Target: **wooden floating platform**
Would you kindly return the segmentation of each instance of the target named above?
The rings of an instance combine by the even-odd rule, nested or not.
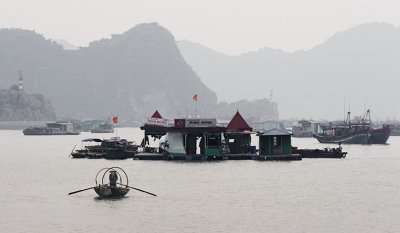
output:
[[[289,154],[287,155],[259,155],[257,156],[257,160],[264,161],[289,161],[302,160],[302,158],[300,154]]]
[[[228,160],[257,160],[258,155],[254,154],[227,154],[225,155],[224,155],[227,161]]]
[[[234,154],[212,155],[189,155],[177,156],[155,153],[138,153],[133,156],[133,159],[138,160],[174,160],[197,161],[207,161],[230,160],[248,160],[271,161],[285,161],[298,160],[302,160],[301,154],[277,155],[267,155],[245,154]]]
[[[224,160],[224,156],[222,155],[171,155],[155,153],[138,153],[133,156],[133,159],[140,160],[179,160],[196,161],[200,161],[219,160]]]
[[[163,154],[157,153],[149,153],[145,152],[143,153],[138,153],[133,156],[133,159],[136,160],[165,160],[166,158],[167,157]]]

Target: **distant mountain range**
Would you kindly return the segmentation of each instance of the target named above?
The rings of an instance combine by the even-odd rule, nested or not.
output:
[[[281,118],[292,118],[337,119],[343,117],[343,112],[349,110],[357,114],[361,114],[365,108],[371,107],[374,118],[400,117],[400,109],[392,103],[400,98],[399,86],[400,82],[400,29],[389,24],[383,23],[371,23],[357,26],[348,30],[335,34],[324,43],[306,51],[287,53],[280,50],[266,48],[236,56],[229,56],[214,51],[202,45],[188,41],[179,41],[178,46],[184,58],[207,86],[216,91],[220,99],[230,101],[245,98],[249,99],[269,97],[273,89],[273,99],[279,102],[279,109]]]
[[[62,46],[64,50],[77,50],[80,48],[76,46],[65,40],[61,39],[55,39],[54,41],[58,44]]]
[[[151,115],[157,108],[165,117],[179,117],[195,114],[196,104],[191,97],[198,95],[197,109],[201,116],[213,116],[221,118],[229,118],[233,116],[237,109],[243,108],[242,114],[246,117],[258,120],[278,118],[277,104],[265,99],[250,101],[243,100],[232,103],[223,102],[218,103],[217,95],[201,81],[199,77],[186,62],[181,55],[173,36],[168,30],[155,23],[139,24],[121,35],[114,35],[110,38],[92,42],[88,47],[82,47],[77,50],[66,50],[62,48],[69,43],[61,42],[63,46],[51,40],[47,40],[41,35],[36,32],[18,29],[0,29],[0,87],[6,87],[16,83],[18,70],[22,70],[24,74],[24,83],[25,89],[35,93],[41,93],[52,102],[58,117],[89,118],[100,118],[112,115],[119,115],[121,120],[140,120]]]

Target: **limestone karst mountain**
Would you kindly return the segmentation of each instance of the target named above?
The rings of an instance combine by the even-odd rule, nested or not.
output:
[[[95,118],[117,114],[123,119],[142,119],[157,109],[167,116],[185,116],[194,114],[195,104],[192,98],[196,93],[199,97],[197,102],[200,115],[217,116],[218,102],[216,94],[207,87],[182,57],[172,34],[166,29],[155,23],[139,24],[121,35],[114,35],[110,38],[92,42],[89,46],[75,50],[64,50],[62,46],[32,31],[17,29],[4,29],[0,30],[0,82],[0,86],[8,86],[15,82],[17,70],[24,70],[24,85],[30,92],[41,93],[52,102],[58,116],[63,117],[86,118],[91,117]],[[270,112],[263,118],[277,118],[277,106],[266,100],[264,106],[271,107]],[[229,116],[235,112],[226,107],[228,113],[218,113]]]
[[[28,94],[24,91],[19,89],[18,85],[14,85],[7,89],[0,89],[0,122],[3,121],[44,121],[55,120],[56,116],[51,104],[48,100],[43,97],[43,95],[37,94]]]
[[[318,119],[335,119],[342,118],[344,109],[361,114],[365,108],[371,107],[375,119],[389,117],[400,117],[400,109],[393,106],[393,100],[400,99],[400,94],[397,90],[399,85],[400,69],[400,29],[389,24],[383,23],[372,23],[360,25],[336,34],[330,38],[324,43],[309,50],[290,53],[268,48],[235,56],[229,56],[216,52],[197,43],[186,41],[180,41],[178,45],[186,61],[208,86],[217,92],[221,100],[234,101],[245,97],[251,99],[268,97],[273,89],[273,99],[279,103],[279,110],[281,118],[304,117],[310,117]],[[225,88],[225,84],[230,82],[230,88]]]

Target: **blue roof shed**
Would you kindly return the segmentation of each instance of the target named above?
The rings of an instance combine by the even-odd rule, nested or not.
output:
[[[262,155],[291,155],[292,153],[291,142],[291,138],[292,134],[288,132],[278,129],[275,128],[270,130],[258,133],[257,136],[259,136],[259,154]]]

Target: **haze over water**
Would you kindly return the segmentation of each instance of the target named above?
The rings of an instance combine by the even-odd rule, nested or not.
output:
[[[0,145],[3,152],[0,158],[2,166],[2,190],[3,198],[0,216],[1,232],[333,232],[398,232],[400,225],[398,218],[400,211],[400,182],[398,174],[400,163],[400,137],[391,137],[386,145],[378,146],[344,145],[343,150],[349,153],[346,159],[306,159],[302,161],[282,162],[236,161],[206,162],[183,162],[124,160],[120,161],[79,159],[72,159],[67,156],[75,145],[80,146],[80,139],[91,137],[107,138],[115,134],[95,134],[85,133],[75,136],[24,136],[21,131],[3,130],[0,134]],[[95,192],[91,190],[68,196],[69,192],[93,186],[96,173],[102,167],[120,166],[127,172],[132,186],[158,194],[158,198],[131,190],[122,200],[98,200]],[[120,128],[117,135],[140,143],[144,133],[135,128]],[[301,148],[321,148],[334,145],[319,144],[315,139],[294,139],[292,144]]]

